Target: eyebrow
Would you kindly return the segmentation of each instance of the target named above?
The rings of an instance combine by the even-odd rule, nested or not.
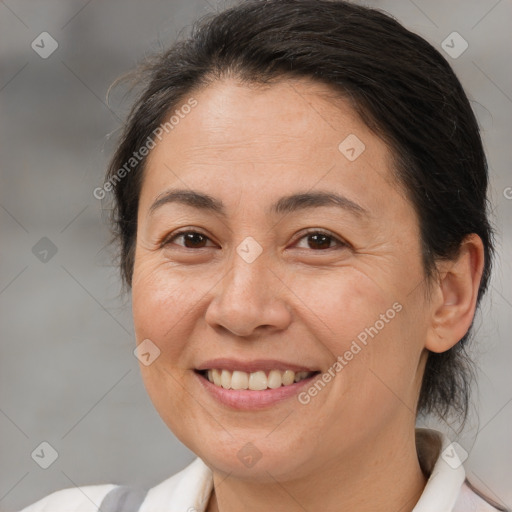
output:
[[[270,213],[279,214],[289,213],[301,210],[323,207],[337,207],[347,211],[359,217],[368,216],[368,211],[358,204],[344,196],[332,192],[324,191],[317,191],[311,192],[307,192],[297,193],[282,197],[272,204],[269,210]],[[171,203],[177,203],[192,207],[197,209],[214,213],[222,217],[226,218],[227,216],[225,207],[222,201],[202,192],[183,189],[167,190],[158,196],[149,209],[148,215],[152,215],[155,211],[164,205]]]

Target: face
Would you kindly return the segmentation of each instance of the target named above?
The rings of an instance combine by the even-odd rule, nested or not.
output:
[[[140,197],[132,295],[137,343],[150,343],[161,351],[150,365],[140,364],[146,389],[159,414],[178,438],[214,469],[244,478],[287,480],[362,455],[376,439],[413,429],[428,322],[418,222],[414,209],[393,177],[390,152],[382,141],[367,128],[343,99],[334,99],[325,86],[303,80],[285,81],[262,88],[244,86],[226,79],[192,94],[198,104],[179,120],[149,154]],[[211,382],[199,370],[220,371],[221,386]],[[178,190],[189,193],[171,196],[166,194]],[[248,386],[258,389],[228,389]]]

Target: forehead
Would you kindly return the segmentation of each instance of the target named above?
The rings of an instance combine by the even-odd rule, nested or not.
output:
[[[368,129],[347,101],[322,84],[305,80],[288,80],[263,86],[241,84],[233,79],[213,83],[188,95],[181,104],[193,97],[197,104],[175,124],[150,153],[146,166],[141,204],[150,207],[150,202],[171,185],[194,188],[201,185],[220,194],[228,188],[233,191],[242,193],[242,189],[251,197],[289,193],[292,189],[343,188],[347,196],[356,196],[367,190],[369,183],[391,185],[396,188],[390,168],[390,152],[384,143]],[[165,118],[168,118],[181,108],[178,104]]]
[[[318,158],[321,154],[312,155],[308,150],[319,145],[324,150],[338,150],[338,142],[351,133],[358,132],[363,139],[372,135],[347,101],[322,84],[303,80],[292,80],[262,85],[241,84],[233,79],[215,82],[193,93],[198,105],[173,129],[168,138],[185,143],[187,154],[221,154],[234,159],[239,151],[243,157],[248,150],[257,150],[256,161],[268,161],[281,155],[286,160],[298,160],[305,155]]]

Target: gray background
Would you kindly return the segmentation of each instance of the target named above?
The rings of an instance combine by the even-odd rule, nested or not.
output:
[[[146,394],[133,352],[134,340],[129,298],[123,299],[111,251],[106,247],[109,237],[101,202],[94,198],[91,191],[100,184],[119,127],[128,105],[115,100],[110,111],[105,102],[106,91],[115,78],[132,68],[144,56],[169,43],[198,16],[231,4],[212,0],[162,1],[109,0],[53,1],[6,0],[0,2],[0,139],[1,143],[0,166],[0,321],[1,331],[0,384],[0,511],[17,510],[53,491],[71,486],[104,483],[123,483],[152,487],[186,465],[195,456],[179,443],[158,416]],[[512,119],[511,59],[512,7],[511,0],[473,0],[445,1],[408,0],[367,2],[388,11],[439,48],[449,34],[457,30],[470,46],[457,60],[447,56],[467,90],[481,124],[491,170],[491,197],[499,254],[490,291],[475,322],[478,342],[473,349],[480,367],[480,392],[474,395],[480,417],[473,415],[465,433],[458,437],[448,425],[439,426],[470,453],[466,465],[468,476],[492,497],[512,507],[512,392],[510,331],[512,327],[511,236],[512,188],[510,138]],[[57,460],[45,471],[30,456],[43,440],[50,443],[59,453]],[[47,30],[60,46],[48,59],[42,59],[31,47],[31,42]],[[32,248],[46,236],[58,251],[42,262]]]

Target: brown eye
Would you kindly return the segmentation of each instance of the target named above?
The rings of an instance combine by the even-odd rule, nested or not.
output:
[[[334,240],[336,246],[346,247],[346,244],[334,236],[329,233],[324,232],[320,231],[312,231],[303,236],[299,240],[307,239],[307,248],[314,250],[323,250],[332,248],[331,244]]]
[[[167,245],[171,243],[178,239],[182,239],[184,244],[176,244],[184,247],[190,249],[203,248],[209,239],[209,238],[201,233],[193,231],[186,231],[179,233],[175,234],[173,237],[166,240],[163,245]]]

